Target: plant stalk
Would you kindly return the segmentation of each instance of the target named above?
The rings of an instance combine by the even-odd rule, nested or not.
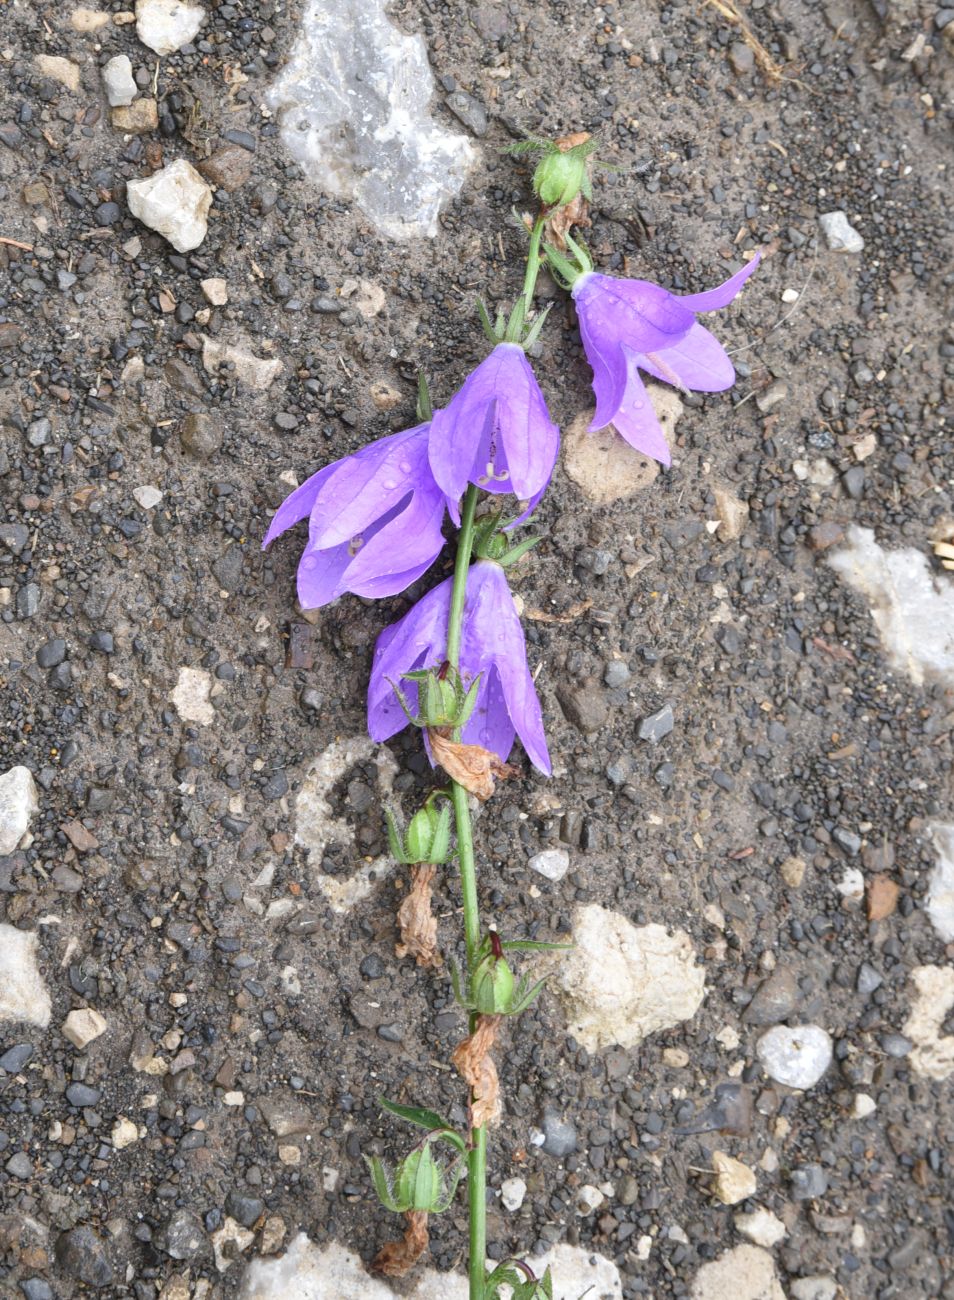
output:
[[[541,212],[537,217],[532,230],[527,255],[527,262],[522,295],[525,305],[525,311],[528,316],[531,309],[537,280],[540,268],[543,264],[540,254],[540,248],[546,216]]]

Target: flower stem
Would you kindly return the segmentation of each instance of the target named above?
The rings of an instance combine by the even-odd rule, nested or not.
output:
[[[537,217],[531,233],[529,246],[527,254],[527,262],[522,295],[524,299],[526,313],[530,312],[537,279],[543,260],[540,256],[540,248],[546,217],[542,212]]]
[[[486,1127],[472,1129],[468,1165],[469,1235],[469,1300],[484,1300],[486,1273],[486,1185],[487,1139]],[[467,790],[458,783],[451,781],[451,792],[456,824],[458,855],[463,898],[464,924],[468,971],[472,973],[480,940],[480,925],[472,829]],[[447,658],[453,668],[459,670],[464,603],[474,538],[474,521],[478,492],[476,486],[470,484],[464,499],[453,580],[448,628]]]

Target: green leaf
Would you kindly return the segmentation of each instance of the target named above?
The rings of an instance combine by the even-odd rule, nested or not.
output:
[[[460,711],[458,715],[458,725],[462,727],[466,725],[470,718],[476,705],[478,690],[481,674],[478,674],[474,679],[462,703]]]
[[[479,320],[487,338],[491,343],[495,344],[499,341],[490,318],[487,308],[482,299],[477,298],[476,303]]]
[[[559,151],[553,142],[542,138],[528,137],[526,139],[512,143],[504,148],[503,153],[513,156],[519,156],[536,152],[550,153]]]
[[[514,564],[544,539],[537,537],[531,537],[512,547],[499,557],[498,562],[505,568]]]
[[[402,830],[392,809],[386,805],[384,812],[387,825],[388,842],[391,855],[398,863],[404,863],[404,853],[402,843]]]
[[[417,420],[422,423],[431,420],[433,409],[425,371],[421,369],[418,379]]]
[[[369,1166],[373,1183],[377,1194],[384,1207],[394,1212],[402,1212],[406,1207],[399,1204],[395,1198],[392,1177],[383,1163],[378,1157],[370,1157],[364,1156],[365,1160]]]
[[[434,862],[443,863],[447,860],[450,846],[451,826],[451,807],[450,803],[445,803],[438,813],[432,842],[430,858]]]
[[[424,1108],[407,1106],[392,1102],[379,1096],[379,1103],[384,1110],[398,1117],[429,1131],[440,1130],[453,1130],[449,1122],[434,1111]]]
[[[436,1203],[435,1212],[442,1213],[446,1211],[453,1201],[460,1181],[466,1169],[466,1145],[461,1141],[461,1154],[459,1158],[455,1159],[444,1173],[445,1182],[441,1193]]]
[[[528,351],[537,341],[552,308],[552,304],[548,304],[544,310],[537,317],[531,326],[523,341],[523,348]]]
[[[552,943],[524,940],[508,941],[502,941],[502,946],[505,951],[561,951],[574,949],[575,945],[571,944]]]
[[[524,975],[520,980],[513,995],[510,1014],[517,1015],[526,1010],[538,997],[546,982],[546,977],[541,979],[531,986],[528,979]]]

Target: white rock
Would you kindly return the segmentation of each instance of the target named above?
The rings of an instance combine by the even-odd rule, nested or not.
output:
[[[877,1107],[877,1103],[870,1095],[863,1093],[857,1093],[854,1098],[852,1113],[853,1118],[860,1119],[866,1118],[876,1111]]]
[[[822,1077],[830,1066],[832,1058],[832,1042],[828,1033],[818,1025],[808,1025],[791,1027],[779,1025],[767,1031],[757,1042],[757,1055],[767,1074],[776,1081],[792,1088],[803,1090],[813,1087]]]
[[[847,867],[840,880],[836,884],[835,888],[842,898],[849,902],[860,902],[865,892],[865,877],[859,868]]]
[[[750,1213],[737,1213],[734,1220],[737,1231],[756,1245],[769,1250],[787,1236],[787,1230],[783,1222],[770,1211],[760,1206]]]
[[[30,821],[39,808],[37,790],[31,770],[19,764],[0,775],[0,856],[8,856],[14,853],[29,828]]]
[[[713,1193],[724,1205],[734,1205],[754,1195],[757,1189],[757,1181],[755,1173],[746,1165],[721,1151],[713,1151],[712,1162],[716,1177],[713,1184]]]
[[[255,1234],[227,1215],[221,1227],[211,1235],[211,1239],[216,1267],[220,1273],[224,1273],[254,1241]]]
[[[929,880],[926,904],[926,911],[940,938],[946,943],[954,942],[954,824],[935,822],[928,826],[937,854],[937,862]]]
[[[278,113],[284,145],[322,191],[354,199],[383,234],[396,240],[437,234],[437,214],[443,202],[457,193],[475,154],[469,140],[438,125],[429,114],[434,82],[422,36],[404,33],[387,18],[385,0],[308,0],[301,30],[290,60],[267,96],[268,107]]]
[[[909,974],[916,991],[916,999],[902,1032],[916,1045],[907,1059],[913,1068],[921,1076],[940,1081],[947,1079],[954,1071],[954,1036],[940,1036],[941,1027],[954,1005],[954,966],[921,966],[913,969]]]
[[[51,999],[37,966],[37,936],[33,933],[20,930],[6,924],[0,924],[0,1021],[21,1021],[44,1028],[48,1025],[51,1012]]]
[[[135,1143],[138,1139],[139,1134],[137,1125],[129,1119],[121,1116],[117,1120],[111,1132],[111,1145],[118,1150],[124,1149]]]
[[[845,211],[837,210],[819,216],[819,223],[830,250],[856,254],[864,249],[864,239],[850,224]]]
[[[212,201],[212,190],[195,168],[185,159],[179,158],[148,177],[126,183],[127,203],[132,214],[146,226],[160,234],[180,253],[191,251],[201,244],[207,234],[207,217]]]
[[[210,277],[200,281],[200,287],[207,301],[214,306],[221,306],[228,303],[229,297],[227,281],[220,277]]]
[[[80,1008],[72,1011],[68,1014],[61,1027],[61,1032],[76,1049],[82,1050],[108,1030],[107,1022],[103,1016],[93,1008]]]
[[[888,551],[876,543],[873,531],[852,525],[847,532],[848,546],[831,553],[828,562],[845,581],[868,600],[888,659],[896,669],[906,673],[917,686],[934,679],[948,687],[954,685],[954,605],[949,582],[940,580],[932,571],[927,555],[912,548]]]
[[[205,10],[201,6],[177,0],[136,0],[136,22],[137,34],[141,42],[158,54],[164,56],[174,53],[194,40],[206,18]]]
[[[378,801],[383,804],[390,793],[397,770],[396,764],[388,749],[378,746],[365,735],[351,739],[334,741],[314,760],[304,774],[295,804],[295,841],[308,850],[317,883],[334,911],[345,912],[370,893],[374,880],[381,880],[392,870],[392,860],[386,854],[369,862],[363,860],[351,876],[332,876],[321,873],[319,868],[326,845],[335,841],[350,842],[351,832],[346,822],[336,817],[330,799],[334,786],[355,763],[374,759],[378,774]]]
[[[781,295],[781,299],[782,303],[788,305],[796,303],[799,299],[800,296],[799,291],[792,288],[786,288]]]
[[[812,1275],[793,1280],[790,1284],[791,1300],[836,1300],[839,1294],[838,1284],[835,1279],[827,1275]]]
[[[593,904],[576,909],[572,934],[575,947],[555,964],[554,985],[567,1013],[569,1032],[591,1052],[613,1044],[631,1048],[648,1035],[674,1026],[694,1016],[705,995],[705,970],[696,963],[692,941],[685,932],[676,930],[671,936],[662,926],[653,924],[637,928],[620,914]]]
[[[236,377],[252,389],[266,390],[282,372],[282,361],[278,358],[268,360],[262,359],[238,347],[203,335],[203,347],[202,358],[204,367],[210,374],[216,374],[223,364],[234,364]]]
[[[131,104],[139,92],[133,76],[131,62],[127,55],[120,54],[111,58],[102,69],[102,78],[108,102],[112,106],[126,106]]]
[[[602,1205],[605,1199],[603,1193],[595,1186],[588,1184],[583,1184],[577,1190],[575,1196],[575,1206],[578,1214],[584,1217],[592,1213]]]
[[[280,1258],[253,1260],[244,1273],[237,1300],[394,1300],[399,1294],[406,1300],[467,1300],[470,1289],[466,1278],[457,1273],[442,1273],[428,1267],[413,1274],[399,1292],[368,1273],[360,1257],[335,1242],[318,1247],[300,1232]],[[586,1292],[588,1300],[622,1300],[622,1283],[615,1263],[587,1249],[560,1244],[532,1263],[539,1276],[549,1264],[553,1272],[554,1300],[576,1300]]]
[[[807,476],[810,483],[820,487],[829,487],[836,481],[836,470],[833,464],[826,458],[818,458],[810,463]]]
[[[527,1184],[522,1178],[515,1177],[503,1180],[500,1191],[501,1202],[505,1209],[512,1213],[518,1210],[523,1203],[527,1190]]]
[[[576,484],[587,499],[599,506],[630,498],[649,487],[658,476],[661,466],[653,459],[637,452],[610,426],[592,433],[588,431],[595,412],[590,410],[578,416],[566,429],[563,444],[564,467],[569,478]],[[671,451],[675,445],[675,426],[683,411],[683,404],[676,390],[649,383],[647,391]]]
[[[110,14],[84,6],[74,8],[70,16],[70,23],[74,30],[82,34],[90,34],[99,31],[110,22]]]
[[[176,686],[169,696],[179,715],[184,721],[196,722],[204,727],[214,722],[215,712],[210,700],[212,685],[212,677],[206,670],[182,667],[179,672]]]
[[[40,54],[35,57],[34,64],[40,74],[61,84],[74,93],[79,91],[81,74],[79,66],[64,57]]]
[[[755,1245],[739,1245],[699,1269],[690,1292],[692,1300],[787,1300],[776,1274],[773,1256]]]
[[[132,495],[141,508],[145,510],[149,510],[155,507],[163,499],[163,492],[154,486],[150,485],[142,485],[133,490]]]
[[[542,851],[530,857],[528,861],[528,867],[547,879],[555,882],[561,880],[565,875],[569,867],[570,859],[567,851],[560,849],[552,849]]]

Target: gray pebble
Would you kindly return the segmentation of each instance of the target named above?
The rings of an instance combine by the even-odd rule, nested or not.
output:
[[[24,1152],[16,1152],[6,1163],[4,1167],[11,1176],[22,1181],[30,1179],[33,1174],[33,1164],[29,1156]]]
[[[795,1168],[791,1172],[790,1178],[793,1199],[800,1201],[817,1199],[825,1195],[828,1187],[828,1179],[824,1170],[819,1164],[809,1164]]]
[[[668,702],[654,713],[643,718],[640,723],[637,730],[637,738],[655,744],[672,732],[674,725],[672,706]]]
[[[572,1154],[577,1148],[577,1133],[572,1123],[563,1120],[556,1112],[548,1110],[543,1116],[542,1129],[544,1134],[543,1151],[552,1156],[562,1158]]]
[[[14,1045],[0,1056],[0,1070],[9,1073],[17,1073],[24,1068],[34,1054],[34,1049],[31,1043],[25,1042]]]
[[[102,1090],[82,1083],[73,1083],[67,1087],[65,1096],[71,1105],[78,1108],[94,1106],[98,1103],[102,1096]]]
[[[110,1286],[114,1278],[114,1272],[109,1260],[105,1245],[93,1230],[85,1225],[62,1234],[57,1241],[55,1249],[56,1260],[62,1270],[70,1277],[98,1289]]]

